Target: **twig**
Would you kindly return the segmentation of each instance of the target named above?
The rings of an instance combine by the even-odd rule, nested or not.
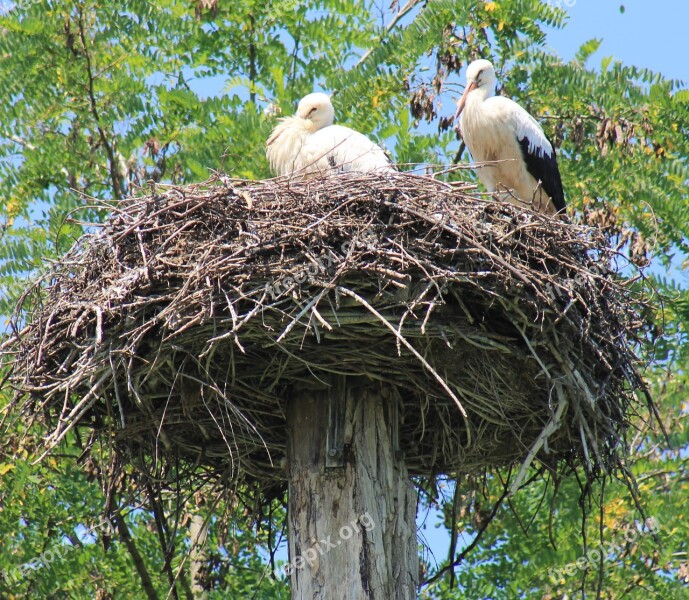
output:
[[[379,39],[379,43],[382,43],[386,36],[395,28],[402,18],[408,14],[416,5],[420,4],[422,0],[408,0],[404,7],[400,9],[387,26],[383,36]],[[354,70],[361,65],[368,59],[375,48],[369,48],[354,66]]]

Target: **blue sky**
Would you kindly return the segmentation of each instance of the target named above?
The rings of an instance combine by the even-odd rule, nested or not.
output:
[[[680,79],[689,85],[689,38],[686,28],[689,18],[689,0],[550,0],[554,4],[563,7],[569,15],[569,22],[563,30],[552,30],[549,36],[549,46],[564,59],[570,59],[582,42],[592,38],[603,39],[601,47],[591,60],[591,66],[597,66],[603,57],[612,56],[627,64],[648,68],[661,73],[669,78]],[[624,5],[625,13],[620,13],[620,5]]]

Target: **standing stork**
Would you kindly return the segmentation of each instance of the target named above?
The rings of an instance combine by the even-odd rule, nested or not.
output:
[[[279,175],[303,175],[350,171],[367,172],[371,171],[388,172],[396,170],[383,150],[364,135],[347,127],[333,124],[334,116],[334,109],[329,96],[323,93],[313,93],[304,97],[299,103],[296,115],[280,119],[280,123],[275,127],[267,141],[266,154],[273,172]]]
[[[551,214],[565,212],[564,194],[554,148],[537,121],[525,110],[515,102],[505,97],[493,95],[496,78],[493,66],[488,60],[476,60],[469,65],[467,71],[467,85],[459,103],[455,118],[461,117],[460,123],[461,135],[475,162],[500,161],[493,165],[486,165],[477,170],[479,178],[490,192],[498,192],[501,199],[507,200],[519,206],[526,206]]]

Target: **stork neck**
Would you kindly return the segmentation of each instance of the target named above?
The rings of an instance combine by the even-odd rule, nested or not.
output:
[[[310,119],[300,119],[301,121],[300,125],[303,130],[308,133],[311,134],[317,131],[323,127],[319,126]]]
[[[320,128],[312,121],[295,115],[295,116],[286,117],[281,120],[281,124],[284,129],[288,129],[293,132],[293,135],[303,135],[312,134]]]
[[[493,91],[491,86],[484,85],[479,87],[472,91],[467,100],[467,104],[471,104],[476,105],[480,104],[486,100],[493,95]]]

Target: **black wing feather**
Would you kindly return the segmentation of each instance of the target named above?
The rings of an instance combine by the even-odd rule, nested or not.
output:
[[[541,182],[541,185],[546,194],[550,197],[557,212],[564,212],[566,206],[561,179],[554,148],[551,155],[547,155],[544,151],[540,157],[537,153],[529,153],[529,141],[527,137],[518,140],[521,148],[523,157],[528,171],[536,180]]]

